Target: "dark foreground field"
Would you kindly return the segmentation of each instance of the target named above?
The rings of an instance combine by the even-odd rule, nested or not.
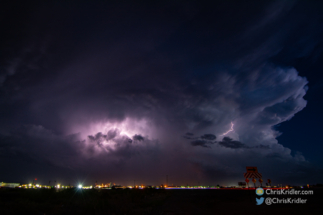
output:
[[[55,189],[49,190],[0,189],[0,215],[11,214],[44,214],[48,215],[55,214],[157,214],[163,214],[167,215],[176,214],[268,214],[322,214],[323,196],[323,189],[314,189],[314,195],[308,196],[277,196],[280,198],[289,198],[287,197],[307,199],[307,203],[302,205],[296,204],[283,204],[267,205],[264,203],[258,207],[255,200],[256,196],[255,191],[235,190],[136,190],[84,190],[70,189],[57,192]],[[270,197],[265,194],[264,197]]]

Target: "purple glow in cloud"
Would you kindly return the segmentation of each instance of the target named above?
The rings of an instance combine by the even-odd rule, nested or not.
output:
[[[48,178],[55,166],[59,170],[67,168],[76,172],[72,177],[79,173],[86,173],[91,170],[94,177],[110,180],[123,180],[141,177],[151,179],[151,184],[157,184],[161,175],[169,175],[179,183],[203,181],[211,184],[231,179],[236,182],[245,166],[255,162],[267,170],[262,175],[270,175],[269,165],[276,165],[282,174],[287,169],[296,169],[307,160],[301,154],[295,155],[290,148],[278,143],[276,125],[291,119],[306,106],[305,96],[308,82],[306,78],[290,65],[273,62],[274,58],[288,48],[285,41],[291,41],[288,57],[292,58],[295,49],[312,46],[305,41],[315,41],[315,34],[319,39],[315,25],[308,28],[303,36],[297,37],[299,29],[292,31],[293,26],[302,26],[306,28],[312,24],[295,12],[295,19],[290,23],[278,19],[283,16],[287,2],[279,6],[267,7],[269,3],[259,3],[261,7],[250,7],[245,3],[240,4],[246,9],[241,11],[239,6],[224,8],[222,3],[214,7],[194,5],[192,10],[182,4],[166,5],[134,3],[130,6],[102,4],[90,6],[82,3],[77,7],[64,3],[46,7],[35,7],[29,4],[27,12],[16,19],[16,13],[7,12],[17,23],[10,23],[5,30],[3,44],[7,49],[1,63],[0,80],[0,152],[1,164],[14,160],[18,175],[24,171],[28,175],[29,165],[34,163],[47,170]],[[268,13],[259,12],[259,8],[269,8]],[[49,14],[61,14],[54,20]],[[181,136],[189,131],[186,139]],[[281,163],[287,163],[289,167],[284,167]]]

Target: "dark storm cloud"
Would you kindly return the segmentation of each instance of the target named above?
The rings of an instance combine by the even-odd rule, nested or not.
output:
[[[269,145],[265,145],[259,144],[261,145],[254,146],[254,148],[265,149],[270,149],[270,146]]]
[[[65,168],[78,174],[86,172],[90,169],[98,169],[102,168],[113,169],[115,165],[122,167],[126,162],[139,156],[144,157],[150,157],[151,156],[158,157],[158,142],[145,138],[141,139],[142,144],[135,144],[126,136],[118,134],[112,139],[102,133],[98,133],[94,135],[90,135],[87,140],[82,140],[78,134],[66,136],[56,134],[52,131],[46,129],[41,126],[31,125],[27,125],[19,128],[7,135],[0,135],[0,148],[1,162],[6,161],[6,167],[14,168],[16,171],[25,172],[24,168],[31,169],[36,166],[45,166],[50,169],[58,168],[63,172]],[[54,173],[49,173],[43,172],[48,175],[44,177],[43,173],[34,173],[46,178],[55,177]]]
[[[137,135],[137,134],[133,136],[133,139],[139,141],[143,141],[144,139],[141,135]]]
[[[216,138],[216,136],[212,134],[205,134],[201,136],[202,139],[209,140],[215,140]]]
[[[304,99],[307,89],[307,79],[299,75],[297,70],[288,64],[283,64],[280,59],[294,60],[301,56],[309,56],[320,41],[320,31],[315,31],[318,22],[315,15],[319,10],[310,13],[302,10],[302,6],[314,3],[280,2],[228,3],[209,5],[198,2],[177,2],[144,4],[133,2],[128,4],[103,2],[90,4],[45,3],[33,6],[22,5],[28,9],[2,11],[9,21],[4,27],[1,41],[2,49],[0,63],[0,128],[2,153],[9,157],[18,157],[44,161],[62,168],[69,166],[85,171],[92,164],[90,169],[101,173],[100,168],[107,166],[110,175],[128,174],[135,177],[147,169],[151,174],[172,171],[176,174],[194,171],[209,172],[205,178],[214,177],[216,172],[226,172],[226,176],[235,175],[237,170],[234,165],[252,153],[261,154],[254,162],[279,156],[291,163],[301,161],[301,155],[291,155],[291,150],[279,144],[276,138],[281,134],[272,127],[288,120],[303,109],[307,103]],[[212,158],[204,162],[205,153],[209,153]],[[17,126],[31,125],[18,132]],[[215,142],[216,137],[226,134],[221,141]],[[54,156],[66,156],[55,161]],[[186,162],[193,158],[192,167]],[[177,167],[183,167],[181,173]],[[241,150],[241,154],[234,152]]]
[[[109,130],[106,136],[106,140],[110,140],[116,137],[120,132],[118,129],[113,129]]]
[[[90,144],[87,146],[87,150],[90,154],[94,155],[96,154],[95,150],[95,146],[98,146],[100,148],[98,153],[104,152],[109,153],[109,156],[117,155],[121,157],[129,157],[133,155],[140,154],[141,152],[139,151],[143,150],[142,146],[136,145],[134,145],[135,143],[140,142],[147,144],[150,144],[151,140],[150,141],[147,137],[147,141],[142,135],[137,134],[133,136],[133,139],[132,139],[125,135],[121,135],[119,130],[117,129],[112,129],[108,131],[106,135],[105,135],[100,132],[95,135],[89,135],[88,138]]]
[[[94,142],[95,143],[99,146],[102,146],[103,142],[107,142],[114,139],[118,136],[120,135],[120,131],[117,129],[112,129],[108,131],[107,134],[102,134],[102,132],[98,132],[97,134],[93,135],[89,135],[88,138],[90,142]],[[141,135],[136,135],[132,138],[134,138],[134,140],[143,140],[143,137],[139,136]],[[131,144],[132,140],[131,139],[127,137],[127,142],[130,142]],[[142,139],[139,138],[141,137]]]
[[[232,138],[228,137],[223,137],[222,141],[212,141],[216,139],[215,135],[209,134],[205,134],[200,137],[200,140],[198,137],[194,138],[188,138],[184,136],[185,139],[196,139],[190,142],[192,146],[201,146],[207,148],[212,148],[207,144],[215,144],[215,143],[221,146],[222,147],[234,149],[241,149],[239,148],[248,149],[270,149],[270,146],[268,145],[261,145],[263,144],[252,146],[247,146],[246,144],[239,142],[241,141],[233,140]]]
[[[91,142],[95,142],[98,146],[102,146],[102,143],[101,142],[105,140],[107,137],[107,135],[104,135],[100,132],[95,135],[94,136],[90,135],[88,137]]]
[[[208,147],[207,145],[208,141],[202,140],[193,140],[195,141],[191,141],[191,145],[193,146],[197,146]]]
[[[186,135],[182,137],[189,140],[193,140],[189,143],[193,146],[201,146],[207,148],[212,148],[208,145],[213,144],[217,142],[213,140],[217,139],[216,138],[216,136],[212,134],[205,134],[199,137],[194,137],[194,134],[192,133],[186,133]]]
[[[147,28],[153,24],[145,19],[140,28],[135,31],[132,37],[125,36],[123,28],[118,28],[113,24],[89,18],[81,27],[76,24],[75,31],[70,32],[72,36],[78,36],[74,43],[68,45],[72,53],[62,55],[70,60],[64,65],[60,60],[53,70],[49,61],[47,66],[53,77],[38,76],[44,68],[36,70],[29,70],[30,79],[26,81],[27,92],[23,90],[13,91],[16,96],[26,98],[27,105],[31,106],[28,113],[22,113],[25,120],[36,120],[41,124],[46,126],[49,121],[59,124],[64,123],[57,120],[66,117],[71,121],[75,121],[87,123],[88,118],[97,119],[107,118],[117,120],[122,120],[129,115],[134,117],[155,116],[155,111],[166,110],[164,114],[174,118],[181,123],[194,124],[198,128],[203,128],[214,125],[219,119],[219,112],[224,111],[220,105],[216,114],[212,106],[226,103],[239,104],[241,110],[248,110],[254,107],[256,102],[261,107],[265,105],[261,100],[267,101],[290,88],[290,86],[278,86],[272,97],[261,97],[268,89],[257,85],[263,85],[263,81],[276,67],[265,65],[260,67],[252,62],[247,66],[251,69],[246,71],[234,68],[228,68],[230,75],[219,71],[223,67],[217,59],[217,52],[213,53],[205,50],[200,53],[194,47],[206,47],[197,39],[205,37],[208,26],[199,35],[194,31],[199,25],[203,30],[203,25],[197,24],[203,22],[203,16],[198,16],[190,28],[187,19],[180,20],[175,13],[162,22],[157,21],[157,26],[152,31]],[[91,39],[92,34],[81,37],[77,32],[92,26],[88,23],[95,22],[97,27],[93,34],[101,32],[101,37],[97,40]],[[190,68],[188,60],[202,54],[211,66],[203,69],[203,63],[199,60],[195,66]],[[65,45],[71,38],[67,36],[62,40],[53,42],[52,51],[54,55],[61,55],[60,45]],[[60,19],[66,18],[66,23],[72,23],[74,19],[80,18],[79,23],[85,18],[76,12],[77,17],[73,18],[68,15]],[[219,41],[215,40],[214,49],[223,52],[220,41],[228,42],[224,37]],[[62,38],[67,26],[60,26],[52,20],[57,28],[58,32],[62,32],[58,39]],[[107,24],[114,28],[113,33],[98,30]],[[189,49],[179,58],[182,53],[172,52],[172,48],[168,49],[162,47],[174,47],[178,50]],[[177,42],[175,36],[184,34],[188,35],[184,41]],[[28,115],[37,113],[46,116],[29,119]],[[42,45],[30,48],[36,54],[40,52]],[[18,89],[22,87],[21,83],[13,81],[12,83],[8,82],[7,88],[14,83]],[[232,60],[234,65],[241,60],[239,55]],[[232,91],[241,91],[241,98],[237,97]],[[146,11],[137,4],[133,6],[140,11]],[[132,23],[125,23],[124,29],[135,23],[134,19]],[[170,20],[172,20],[173,25],[164,30]],[[156,13],[154,16],[158,21],[162,14]],[[188,8],[194,8],[198,11],[205,8],[197,6]],[[268,57],[271,53],[271,44],[268,44]],[[243,53],[251,51],[242,46]],[[248,84],[252,85],[256,89],[247,89]],[[123,23],[127,18],[122,17],[119,22]],[[229,45],[226,54],[232,53]],[[179,67],[175,72],[168,68]],[[211,30],[210,34],[216,36],[216,32]],[[270,15],[270,20],[274,20],[275,16]],[[19,74],[20,69],[16,69],[15,74]],[[113,75],[121,71],[121,76]],[[285,75],[283,73],[279,78],[284,79]],[[105,37],[114,39],[105,41]],[[52,127],[54,123],[50,123],[47,127]],[[84,9],[81,4],[80,13]],[[88,9],[96,11],[96,7]],[[135,12],[130,10],[129,16]],[[21,58],[24,63],[28,59]],[[259,75],[259,79],[251,80]],[[38,91],[39,87],[46,91]],[[215,22],[215,28],[220,24]],[[27,66],[21,66],[27,71]],[[272,82],[267,82],[269,88]],[[51,100],[46,100],[50,94]],[[193,47],[186,45],[193,43]],[[44,120],[47,116],[51,120]],[[50,29],[45,29],[51,34]],[[173,5],[179,9],[182,7]],[[177,29],[181,25],[181,31]],[[133,32],[132,27],[128,31]],[[229,76],[234,82],[230,82]],[[153,71],[155,75],[149,74]],[[35,78],[35,82],[30,81]]]
[[[185,133],[186,134],[182,137],[189,140],[194,140],[200,138],[198,137],[194,137],[194,134],[189,132]]]
[[[241,148],[249,148],[246,145],[238,141],[236,141],[228,137],[224,137],[223,140],[218,142],[219,145],[223,146],[223,147],[236,149]]]
[[[77,135],[59,136],[41,126],[31,125],[26,125],[20,127],[14,131],[12,131],[10,135],[1,135],[1,143],[0,145],[2,157],[8,156],[19,160],[24,158],[28,158],[28,160],[32,160],[37,163],[44,163],[48,164],[52,166],[64,166],[68,167],[70,164],[74,163],[73,158],[80,156],[80,149],[84,148],[83,142],[78,141]]]

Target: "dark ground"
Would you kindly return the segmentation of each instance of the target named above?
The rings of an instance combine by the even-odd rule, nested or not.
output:
[[[166,215],[181,214],[274,214],[322,214],[323,196],[323,188],[318,188],[314,189],[314,195],[300,196],[293,195],[283,196],[276,196],[280,198],[298,198],[307,199],[307,203],[302,205],[298,204],[283,204],[267,205],[264,203],[257,207],[255,199],[257,197],[254,190],[249,192],[245,190],[155,190],[151,189],[141,190],[84,190],[70,189],[57,192],[55,189],[49,190],[37,189],[39,190],[27,189],[2,189],[0,191],[0,215],[13,214],[44,214],[48,215],[55,214],[154,214]],[[265,194],[263,197],[274,197]]]

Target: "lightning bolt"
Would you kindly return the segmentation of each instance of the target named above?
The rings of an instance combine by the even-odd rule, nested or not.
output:
[[[231,122],[231,126],[230,130],[229,130],[221,135],[222,136],[223,136],[234,130],[233,128],[234,124]]]

